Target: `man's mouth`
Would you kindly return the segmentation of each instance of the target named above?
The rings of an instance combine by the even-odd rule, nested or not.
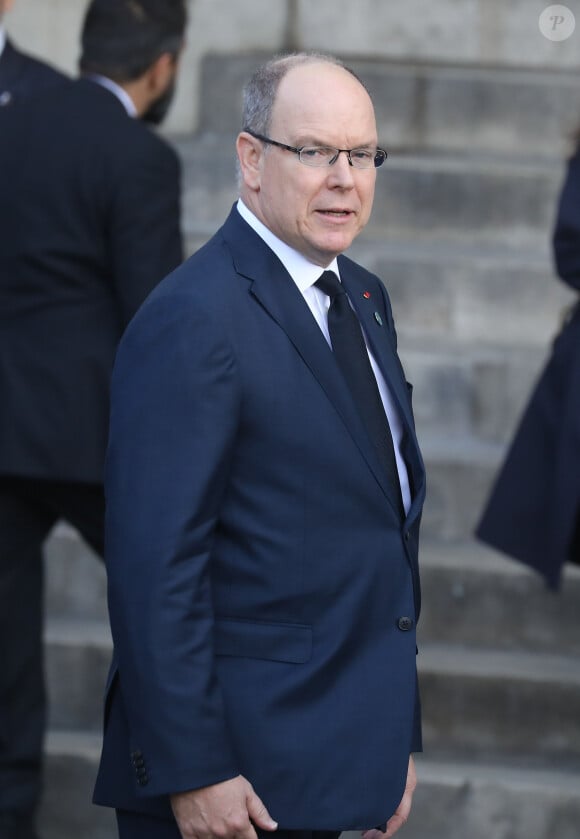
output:
[[[318,210],[323,215],[333,217],[346,217],[352,214],[352,210],[340,209],[331,209],[327,210]]]

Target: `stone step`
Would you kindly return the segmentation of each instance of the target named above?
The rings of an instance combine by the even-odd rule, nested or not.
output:
[[[560,157],[569,153],[571,135],[578,127],[580,108],[580,81],[576,73],[483,67],[459,66],[455,57],[449,65],[424,62],[372,59],[347,61],[366,84],[374,101],[380,141],[388,151],[407,149],[430,151],[443,149],[474,152],[493,150],[520,156],[531,153],[546,157]],[[235,134],[242,128],[242,86],[264,58],[264,54],[207,54],[202,63],[201,87],[204,93],[200,108],[199,130]]]
[[[561,590],[557,593],[548,590],[541,577],[524,565],[473,540],[454,544],[423,540],[420,555],[422,588],[424,593],[419,630],[420,643],[462,645],[477,649],[565,655],[580,661],[580,618],[578,612],[580,597],[580,568],[566,566]]]
[[[423,539],[448,542],[458,542],[470,539],[479,520],[495,479],[504,460],[506,449],[504,444],[477,439],[470,435],[433,433],[429,430],[418,429],[426,470],[428,488],[421,528]]]
[[[418,662],[422,701],[424,749],[432,755],[496,760],[500,757],[521,766],[536,765],[566,766],[580,772],[580,728],[578,724],[577,709],[580,702],[580,665],[576,656],[566,656],[549,653],[479,649],[466,646],[426,643],[421,645]]]
[[[449,434],[444,427],[442,434],[432,434],[427,423],[424,428],[417,425],[428,475],[428,490],[422,525],[423,541],[436,540],[455,542],[471,538],[503,456],[504,446],[499,443],[475,439],[472,435],[459,433]],[[105,593],[106,587],[104,569],[71,529],[62,523],[56,529],[48,544],[47,577],[46,581],[47,597],[46,609],[48,618],[68,626],[67,620],[85,620],[90,623],[107,620]]]
[[[428,478],[428,490],[422,524],[422,537],[424,541],[435,540],[454,542],[470,539],[483,508],[503,457],[505,448],[503,444],[476,439],[470,434],[435,434],[418,426]],[[104,571],[97,561],[93,561],[85,546],[63,526],[58,527],[49,543],[50,559],[47,577],[47,615],[54,620],[83,618],[83,596],[77,597],[79,589],[84,585],[88,591],[95,590],[95,597],[89,603],[84,617],[89,621],[98,620],[106,621],[106,608],[104,592]],[[64,564],[72,569],[64,583],[58,555],[64,545]],[[76,567],[74,561],[75,551],[80,558]]]
[[[418,782],[411,815],[401,834],[409,839],[466,839],[521,839],[577,839],[580,819],[580,775],[557,767],[513,768],[499,762],[484,765],[479,759],[466,762],[436,760],[427,754],[416,755]],[[47,744],[47,776],[44,800],[39,820],[44,839],[115,839],[116,833],[113,813],[106,808],[96,807],[90,803],[101,739],[92,735],[59,735],[50,735]],[[342,839],[359,839],[360,832],[343,833]]]
[[[498,422],[503,418],[510,423],[509,430],[516,425],[527,392],[513,395],[513,401],[502,403],[500,397],[494,414],[492,401],[483,411],[473,399],[486,392],[485,388],[473,391],[470,382],[455,382],[450,367],[449,382],[445,382],[445,374],[441,372],[442,391],[416,398],[417,429],[428,476],[428,489],[422,524],[422,538],[454,542],[471,538],[504,457],[509,433],[497,429]],[[85,614],[87,618],[96,617],[106,620],[106,610],[103,573],[100,569],[93,578],[91,566],[98,568],[97,562],[91,562],[84,547],[69,546],[68,537],[60,537],[58,530],[47,546],[52,556],[48,566],[56,565],[53,558],[64,543],[65,551],[71,551],[71,560],[77,548],[82,559],[71,573],[70,585],[59,582],[60,568],[55,569],[55,581],[51,571],[47,576],[47,614],[57,617],[81,616],[84,596],[77,599],[77,587],[90,578],[87,588],[94,585],[95,597],[91,600]],[[438,405],[443,405],[447,415],[433,419],[432,413]],[[452,394],[453,402],[445,390],[446,386]],[[474,436],[474,431],[481,432],[479,437]],[[428,373],[428,364],[422,371]]]
[[[471,538],[502,461],[505,451],[504,444],[474,438],[473,435],[457,433],[447,437],[419,428],[419,435],[428,477],[428,490],[422,522],[422,538],[455,542]],[[61,608],[54,608],[50,591],[56,588],[49,576],[48,614],[62,617],[80,614],[74,592],[65,587],[57,587],[55,597]],[[92,604],[89,610],[95,613],[105,613],[104,599],[98,598]],[[84,579],[90,564],[83,561],[72,579]],[[50,551],[58,554],[61,539],[56,534],[50,543]],[[84,556],[84,546],[80,550]]]
[[[578,839],[578,826],[580,818],[580,775],[574,771],[561,771],[557,767],[542,769],[512,769],[500,763],[483,765],[478,761],[461,763],[453,761],[438,761],[426,755],[416,755],[418,783],[409,820],[400,833],[402,839],[511,839]],[[343,834],[342,839],[359,839],[361,833],[350,832]]]
[[[555,276],[549,252],[548,232],[535,248],[511,249],[499,243],[493,248],[447,241],[407,244],[395,241],[380,241],[363,234],[351,246],[348,255],[382,278],[391,298],[399,338],[424,343],[427,339],[452,338],[474,345],[481,343],[497,348],[519,346],[545,348],[558,330],[565,310],[575,298],[570,289]],[[189,240],[187,252],[192,253],[205,243],[213,231],[194,235]]]
[[[422,523],[422,537],[425,542],[433,539],[454,542],[471,538],[503,455],[504,445],[477,440],[470,435],[455,434],[447,436],[430,434],[427,429],[418,428],[428,475],[428,491]],[[91,626],[94,621],[107,621],[104,570],[72,530],[60,524],[48,544],[49,560],[47,564],[47,616],[58,624],[62,619],[66,627],[68,620],[87,620]]]
[[[421,639],[430,642],[469,645],[544,652],[556,651],[580,657],[580,623],[577,606],[580,601],[580,568],[566,567],[562,589],[557,595],[546,589],[540,577],[525,566],[472,539],[464,542],[441,542],[423,536],[420,556],[424,594],[421,621]],[[68,629],[79,616],[78,590],[100,587],[105,572],[72,529],[61,524],[50,541],[51,561],[46,581],[50,589],[53,580],[61,579],[64,583],[59,589],[59,610],[49,611],[48,635],[56,642],[75,631]],[[83,620],[95,628],[96,649],[107,649],[101,654],[108,659],[108,631],[102,627],[106,619],[106,608],[103,600],[101,606]]]
[[[580,765],[580,730],[577,725],[576,710],[580,701],[579,631],[577,618],[572,617],[572,594],[560,608],[560,638],[557,634],[558,608],[553,602],[547,615],[541,613],[542,603],[548,601],[530,581],[509,577],[509,572],[491,578],[464,570],[454,577],[434,567],[423,579],[425,617],[420,626],[420,668],[425,724],[425,739],[430,751],[504,756],[519,760],[552,759]],[[103,694],[110,658],[111,643],[105,625],[76,622],[50,622],[47,631],[47,674],[50,702],[50,726],[52,731],[101,731]],[[535,626],[532,619],[517,621],[524,599],[530,609],[537,606]],[[580,575],[576,576],[574,596],[580,587]],[[542,717],[541,733],[536,731],[539,713]],[[429,582],[435,576],[432,595]],[[475,600],[478,605],[473,610],[468,607]],[[498,592],[492,589],[497,578]],[[566,606],[570,626],[566,625]],[[482,628],[477,636],[478,621]]]
[[[78,619],[48,621],[45,632],[46,668],[49,702],[49,728],[54,731],[87,731],[100,732],[102,727],[104,689],[111,657],[112,645],[108,623]]]
[[[107,584],[104,563],[78,535],[72,527],[60,521],[53,530],[46,544],[44,564],[45,582],[45,611],[49,619],[70,619],[79,618],[89,622],[100,621],[107,622]]]
[[[475,440],[469,435],[434,435],[419,432],[428,479],[428,488],[421,528],[423,541],[438,540],[454,542],[470,539],[501,462],[504,451],[503,445]]]
[[[413,399],[414,415],[420,439],[434,433],[452,438],[456,435],[470,435],[480,440],[505,444],[510,440],[541,369],[545,362],[545,352],[535,347],[524,347],[513,349],[479,346],[462,341],[426,341],[420,344],[401,335],[399,339],[399,351],[407,379],[414,384]]]
[[[450,249],[470,244],[494,248],[508,247],[520,253],[529,248],[547,256],[557,197],[563,175],[563,167],[560,161],[523,161],[462,155],[394,155],[378,174],[374,210],[365,232],[366,238],[417,245],[447,242]],[[189,242],[195,242],[213,233],[225,218],[237,196],[235,177],[235,153],[233,139],[221,134],[209,133],[192,138],[175,141],[183,162],[183,227]]]
[[[91,801],[101,747],[101,734],[82,732],[50,732],[46,743],[45,790],[38,821],[40,833],[44,839],[117,839],[116,824],[113,811],[92,805]]]
[[[362,234],[349,250],[349,255],[382,278],[389,292],[400,338],[417,340],[424,344],[428,340],[444,337],[475,345],[481,343],[498,348],[525,345],[545,348],[559,327],[564,309],[575,299],[570,290],[555,276],[549,251],[549,237],[547,232],[534,248],[512,249],[497,243],[493,248],[473,246],[468,237],[462,244],[443,239],[437,243],[405,245],[395,241],[380,242]]]
[[[529,247],[537,249],[541,243],[548,249],[557,196],[563,173],[561,163],[521,162],[465,156],[409,156],[394,157],[386,170],[377,177],[376,200],[366,234],[381,238],[396,239],[412,243],[417,241],[436,242],[443,238],[452,246],[468,242],[491,247],[510,247],[519,252]]]

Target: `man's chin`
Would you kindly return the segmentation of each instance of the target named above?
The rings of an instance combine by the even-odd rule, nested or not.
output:
[[[341,230],[329,235],[328,234],[318,242],[318,252],[326,265],[344,251],[350,247],[355,238],[356,234],[350,231]]]

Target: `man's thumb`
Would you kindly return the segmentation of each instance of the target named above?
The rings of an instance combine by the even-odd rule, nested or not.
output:
[[[278,825],[270,816],[264,804],[256,793],[251,789],[247,798],[247,811],[253,823],[263,829],[273,831],[277,829]]]

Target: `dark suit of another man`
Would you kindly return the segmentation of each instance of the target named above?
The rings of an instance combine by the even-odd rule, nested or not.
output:
[[[0,108],[19,102],[43,92],[47,89],[65,80],[66,76],[45,63],[19,51],[7,40],[3,50],[0,54]]]
[[[56,520],[63,517],[75,525],[95,550],[102,553],[104,508],[102,474],[107,435],[109,379],[117,344],[125,326],[156,283],[180,262],[182,254],[179,226],[179,162],[173,150],[139,120],[131,118],[114,93],[87,79],[63,82],[31,102],[0,109],[0,527],[0,616],[2,659],[0,692],[3,714],[0,724],[0,809],[33,809],[38,797],[40,756],[44,715],[41,644],[41,545]]]

